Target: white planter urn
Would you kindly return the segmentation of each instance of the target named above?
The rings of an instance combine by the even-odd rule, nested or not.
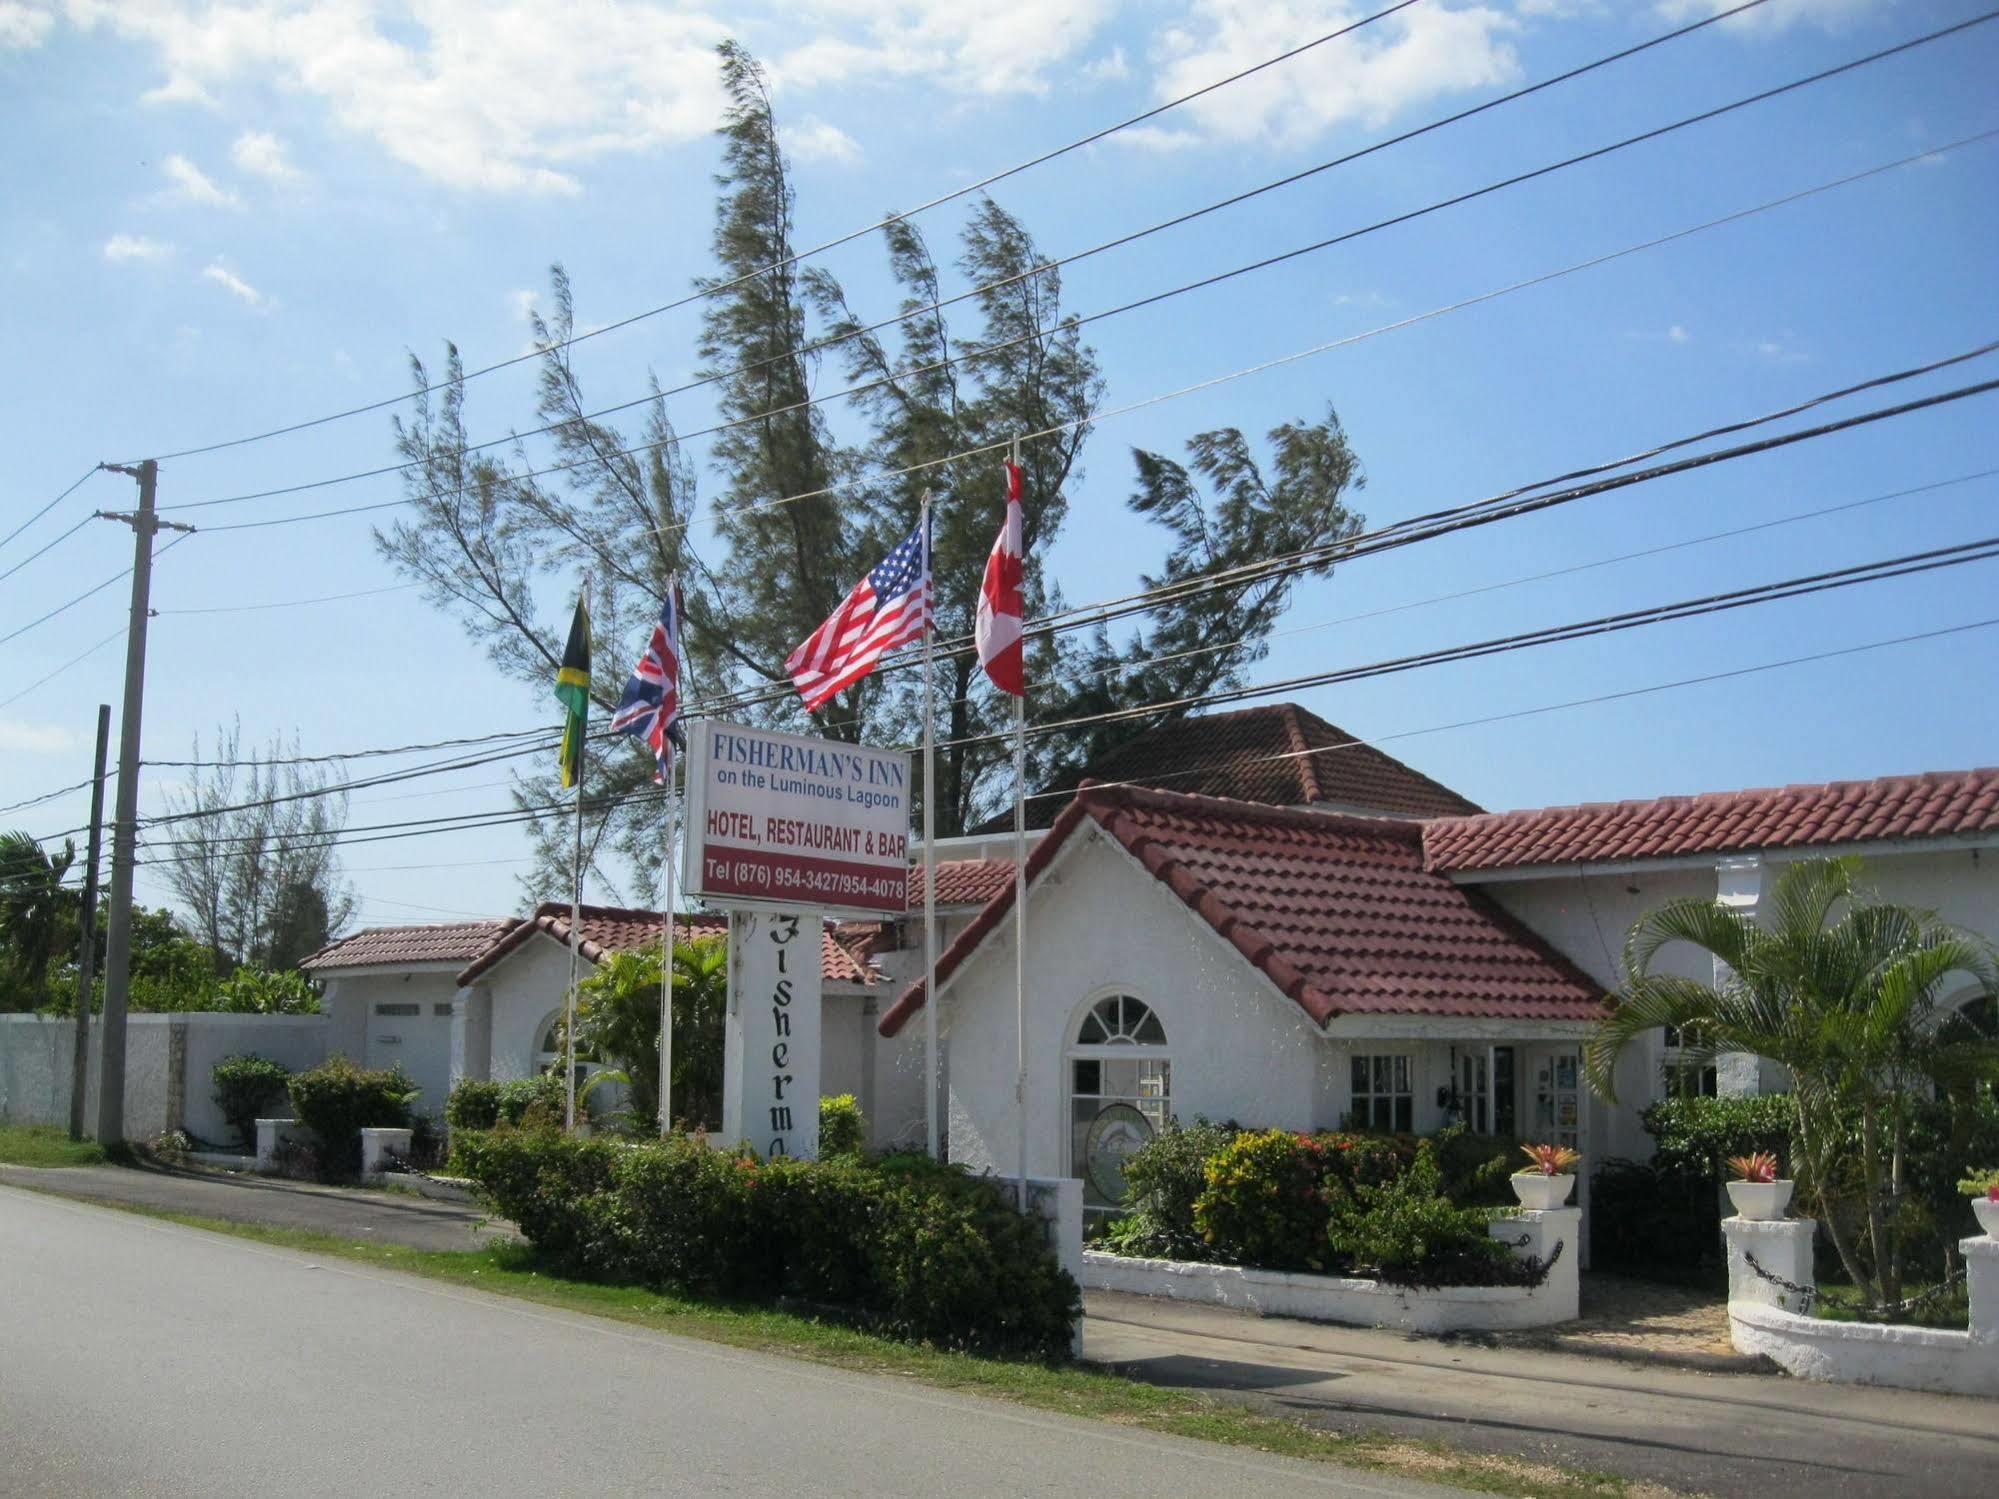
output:
[[[1739,1218],[1750,1221],[1776,1221],[1785,1217],[1794,1189],[1794,1181],[1786,1179],[1769,1182],[1731,1180],[1724,1185]]]
[[[1983,1197],[1971,1199],[1973,1210],[1987,1237],[1999,1240],[1999,1202]]]
[[[1538,1172],[1527,1172],[1514,1175],[1510,1178],[1515,1195],[1522,1207],[1529,1210],[1541,1211],[1557,1209],[1565,1204],[1575,1180],[1573,1174],[1545,1175]]]

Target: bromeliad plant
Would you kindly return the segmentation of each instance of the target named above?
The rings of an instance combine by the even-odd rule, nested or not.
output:
[[[1999,1167],[1981,1171],[1975,1171],[1958,1183],[1959,1191],[1966,1196],[1975,1199],[1981,1198],[1990,1202],[1999,1203]]]
[[[1762,1184],[1773,1183],[1778,1180],[1779,1162],[1775,1154],[1766,1150],[1727,1158],[1726,1164],[1733,1178],[1739,1181]]]
[[[1570,1147],[1556,1144],[1527,1144],[1520,1147],[1528,1157],[1531,1164],[1516,1171],[1515,1175],[1538,1175],[1551,1177],[1571,1173],[1582,1159],[1580,1152]]]

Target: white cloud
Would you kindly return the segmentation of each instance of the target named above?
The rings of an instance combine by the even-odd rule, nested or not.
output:
[[[167,156],[162,164],[165,172],[174,185],[179,196],[189,201],[212,206],[233,207],[239,206],[239,201],[233,193],[223,188],[186,157],[176,154]]]
[[[152,47],[164,74],[153,100],[215,101],[235,86],[275,86],[318,98],[341,128],[374,140],[385,152],[429,178],[465,189],[545,193],[574,193],[579,184],[566,168],[604,154],[705,137],[714,128],[722,103],[712,47],[728,30],[709,16],[625,0],[428,0],[385,17],[363,0],[302,0],[284,6],[253,0],[68,0],[76,23]]]
[[[1507,83],[1520,75],[1519,59],[1503,38],[1519,25],[1512,15],[1487,5],[1417,6],[1185,106],[1176,115],[1193,121],[1213,139],[1300,144],[1349,121],[1377,129],[1411,106],[1439,96]],[[1254,0],[1196,0],[1186,21],[1160,34],[1154,90],[1159,99],[1176,97],[1362,18],[1370,7],[1351,0],[1303,0],[1281,7]]]
[[[276,306],[275,299],[268,297],[217,261],[206,266],[201,273],[202,278],[223,288],[258,311],[269,311]]]
[[[815,116],[809,116],[798,124],[782,131],[784,142],[792,157],[800,161],[826,161],[847,164],[859,161],[862,153],[859,143],[838,127]]]
[[[1147,125],[1131,126],[1110,137],[1110,142],[1124,147],[1162,154],[1175,153],[1200,145],[1204,139],[1195,132]]]
[[[1738,350],[1776,363],[1798,363],[1809,362],[1811,356],[1793,345],[1787,337],[1767,338],[1736,345]]]
[[[1084,65],[1081,71],[1086,78],[1099,81],[1121,80],[1129,76],[1130,67],[1123,45],[1117,45],[1107,55]]]
[[[823,33],[771,60],[773,82],[785,88],[819,86],[861,76],[923,76],[957,92],[986,95],[1046,90],[1048,69],[1078,53],[1115,9],[1115,0],[1016,0],[1000,5],[981,5],[962,0],[794,0],[786,13],[791,21],[817,22]],[[859,40],[846,34],[859,27]]]
[[[238,136],[231,148],[232,159],[239,169],[281,183],[296,181],[302,174],[290,162],[286,143],[271,132],[249,130]]]
[[[72,733],[59,727],[26,723],[0,719],[0,750],[33,754],[50,754],[69,750],[77,740]]]
[[[31,5],[19,0],[0,0],[0,51],[17,49],[26,50],[40,46],[54,22],[53,12],[39,5]]]
[[[1668,328],[1665,337],[1668,342],[1676,344],[1686,344],[1692,341],[1692,336],[1684,326],[1679,324],[1674,324]]]
[[[506,299],[514,317],[523,322],[528,322],[539,309],[540,292],[530,289],[514,289],[509,292]]]
[[[118,233],[109,237],[102,246],[102,258],[113,263],[132,260],[159,260],[171,255],[174,248],[171,244],[144,236]]]
[[[1723,29],[1774,35],[1799,24],[1813,24],[1830,31],[1847,30],[1869,13],[1887,8],[1897,0],[1780,0],[1776,3],[1763,5],[1719,23]],[[1687,21],[1733,9],[1741,0],[1660,0],[1654,9],[1669,21]]]

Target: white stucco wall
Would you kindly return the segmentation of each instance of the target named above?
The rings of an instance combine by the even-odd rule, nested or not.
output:
[[[324,1016],[247,1016],[216,1014],[192,1014],[180,1017],[185,1023],[185,1108],[183,1126],[198,1139],[235,1147],[229,1128],[215,1102],[211,1074],[214,1064],[226,1055],[247,1054],[278,1062],[293,1072],[305,1070],[327,1059],[328,1022]],[[289,1113],[288,1105],[278,1111]]]
[[[1165,1028],[1172,1065],[1169,1110],[1183,1120],[1201,1115],[1305,1129],[1316,1123],[1319,1041],[1309,1017],[1248,969],[1242,957],[1096,829],[1080,830],[1029,893],[1027,1169],[1031,1175],[1068,1176],[1069,1075],[1064,1053],[1087,1003],[1112,991],[1132,994],[1151,1007]],[[1008,1175],[1015,1170],[1015,988],[1012,962],[968,962],[947,988],[939,1020],[948,1048],[950,1158]],[[981,953],[1012,952],[1012,918],[989,935]],[[919,1013],[903,1029],[920,1037],[923,1023]]]
[[[490,992],[490,1078],[501,1082],[532,1076],[537,1072],[538,1041],[549,1016],[565,1005],[570,973],[570,949],[550,936],[538,933],[479,979]]]
[[[335,969],[327,975],[321,1002],[329,1017],[328,1054],[340,1054],[373,1069],[400,1064],[421,1090],[415,1109],[440,1119],[452,1077],[452,1007],[457,991],[453,964],[344,972]],[[377,1005],[416,1005],[416,1015],[378,1015]]]

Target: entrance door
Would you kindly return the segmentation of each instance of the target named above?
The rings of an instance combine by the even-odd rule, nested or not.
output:
[[[1582,1141],[1582,1113],[1580,1056],[1576,1049],[1565,1049],[1541,1052],[1535,1059],[1532,1128],[1534,1140],[1580,1149]]]

